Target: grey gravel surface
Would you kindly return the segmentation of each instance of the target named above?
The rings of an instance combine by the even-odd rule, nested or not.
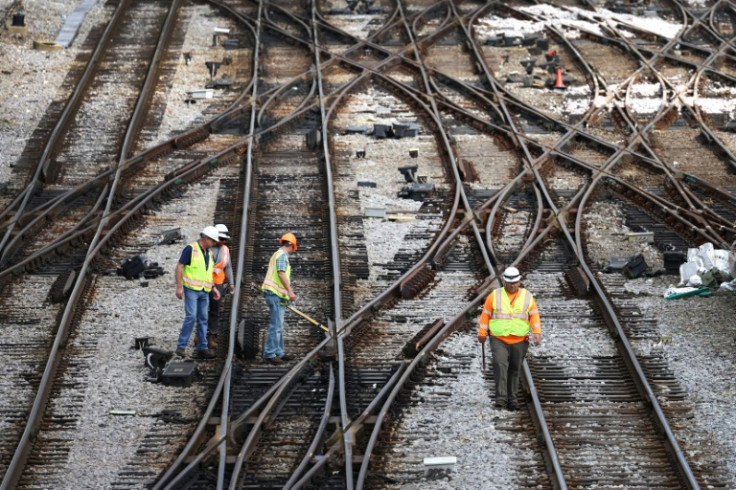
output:
[[[203,388],[196,384],[189,388],[169,388],[147,382],[141,354],[130,348],[134,336],[151,335],[162,345],[173,348],[183,314],[182,304],[173,294],[173,269],[183,243],[149,249],[147,255],[161,264],[170,274],[151,281],[147,288],[115,276],[98,278],[99,296],[85,315],[82,330],[89,324],[104,322],[108,333],[97,341],[95,359],[100,369],[91,372],[86,396],[91,408],[80,421],[80,438],[73,442],[63,488],[103,488],[110,485],[118,469],[128,462],[147,426],[139,424],[162,408],[172,396],[199,399]],[[717,455],[736,489],[736,347],[733,317],[736,306],[736,296],[728,293],[670,301],[663,300],[663,290],[679,281],[675,275],[631,280],[626,285],[638,306],[656,317],[661,334],[672,338],[669,343],[636,346],[643,354],[649,349],[661,350],[680,383],[684,385],[696,410],[690,426],[679,429],[677,435],[682,441],[699,440],[703,430],[713,443],[706,449]],[[66,16],[79,2],[24,0],[29,36],[11,36],[4,32],[0,38],[2,113],[0,120],[0,185],[10,181],[13,166],[50,102],[57,98],[57,91],[89,30],[105,21],[111,10],[101,2],[90,11],[77,38],[66,51],[46,52],[32,50],[32,40],[52,41]],[[498,464],[488,464],[488,456],[502,436],[492,423],[498,415],[488,404],[488,386],[484,386],[479,372],[480,365],[474,332],[455,334],[443,344],[444,356],[468,356],[470,365],[448,389],[453,393],[452,402],[438,412],[436,422],[442,431],[441,455],[458,455],[458,464],[448,480],[422,483],[421,488],[481,488],[486,481],[500,482],[498,488],[512,486],[514,474],[508,472],[504,460],[527,457],[525,453],[497,454]],[[661,253],[646,245],[627,242],[620,208],[596,205],[587,211],[590,261],[600,268],[610,256],[644,253],[653,273],[661,268]],[[221,171],[188,191],[206,202],[185,222],[161,222],[143,231],[148,238],[174,226],[181,226],[187,241],[194,238],[203,225],[211,223],[215,216],[214,201],[219,179],[229,171]],[[378,224],[367,225],[366,236],[372,243],[369,253],[372,261],[385,262],[394,249],[381,244],[381,237],[406,234],[412,225],[403,223]],[[168,137],[177,127],[186,128],[201,116],[192,106],[178,116],[167,112],[160,137]],[[565,340],[576,333],[572,326],[569,331],[544,331],[545,342],[529,355],[565,348]],[[403,154],[409,147],[381,148],[369,146],[369,158],[361,168],[372,178],[376,178],[371,161],[388,158],[395,149]],[[440,455],[435,441],[404,449],[414,451],[417,465],[422,458]],[[390,207],[394,205],[390,198],[376,193],[364,202]],[[109,415],[112,409],[135,409],[136,416],[128,418]],[[213,23],[206,7],[201,7],[202,21],[202,35]],[[341,138],[348,149],[364,142],[359,136]],[[582,348],[599,349],[603,342],[582,338]],[[179,81],[175,97],[179,99],[190,84]],[[353,27],[356,33],[365,33],[367,17]],[[181,403],[184,414],[196,412],[199,408]],[[402,423],[410,428],[417,423],[409,414]],[[42,298],[28,297],[43,307],[48,307]],[[497,20],[489,19],[486,26],[497,28]],[[0,9],[6,8],[11,0],[0,0]],[[201,39],[203,53],[211,38]],[[186,39],[188,49],[196,45],[194,39]],[[397,180],[390,177],[387,186],[397,186]],[[540,303],[543,326],[545,305]]]

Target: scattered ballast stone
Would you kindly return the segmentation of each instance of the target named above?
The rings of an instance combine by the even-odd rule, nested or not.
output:
[[[18,39],[7,34],[3,34],[1,54],[3,73],[0,77],[0,93],[4,94],[2,101],[3,112],[0,118],[0,160],[0,184],[10,181],[15,163],[21,155],[29,138],[41,120],[50,104],[55,100],[67,98],[68,94],[57,94],[69,70],[75,65],[75,59],[81,52],[82,41],[93,27],[98,27],[108,21],[113,9],[99,4],[92,9],[82,25],[79,35],[68,49],[51,53],[32,49],[32,40],[47,41],[53,38],[63,22],[63,17],[75,8],[74,2],[54,2],[43,0],[26,0],[22,3],[26,12],[25,22],[28,28],[28,35]],[[10,6],[11,0],[0,1],[0,11]],[[18,185],[26,183],[23,177]]]
[[[729,415],[736,404],[736,392],[733,381],[736,377],[736,345],[733,334],[733,313],[736,309],[736,295],[729,292],[718,292],[710,297],[703,298],[696,296],[667,302],[663,297],[666,290],[675,286],[679,278],[676,274],[636,279],[625,282],[625,289],[633,295],[628,301],[656,320],[660,341],[632,342],[636,355],[649,355],[656,352],[663,356],[678,382],[684,387],[688,395],[685,403],[693,408],[692,416],[688,417],[686,424],[679,424],[672,429],[688,459],[708,457],[730,479],[729,488],[736,487],[736,453],[732,442],[736,439],[736,420]],[[612,275],[605,274],[600,277],[606,285]],[[659,402],[666,407],[670,404],[666,399]],[[662,342],[663,337],[670,341]]]
[[[166,105],[156,139],[145,144],[149,146],[162,142],[195,126],[202,123],[211,116],[204,116],[210,106],[224,96],[221,92],[213,98],[199,99],[193,104],[187,104],[188,93],[195,89],[204,89],[211,76],[204,62],[213,59],[220,60],[227,56],[232,58],[234,52],[229,52],[220,46],[211,47],[212,34],[215,28],[236,30],[236,24],[230,19],[219,15],[217,10],[206,4],[190,4],[182,9],[183,22],[188,22],[187,30],[181,50],[184,53],[190,53],[190,63],[182,57],[172,78],[173,84],[166,95]],[[250,59],[250,47],[242,49],[242,57]],[[232,67],[221,67],[221,73]],[[230,97],[235,97],[229,93]]]
[[[408,443],[391,449],[391,469],[387,476],[412,474],[416,476],[416,488],[429,489],[466,488],[513,488],[518,481],[517,465],[512,462],[529,461],[534,458],[531,430],[526,434],[515,432],[512,438],[504,427],[510,412],[493,408],[492,385],[483,375],[480,347],[474,331],[455,333],[442,343],[441,352],[434,355],[426,376],[434,383],[420,386],[411,394],[412,402],[403,413],[393,436]],[[457,460],[452,471],[442,478],[422,478],[424,458],[435,456],[439,448],[445,454],[457,455]],[[420,401],[424,398],[430,398],[438,391],[450,392],[447,403],[433,403],[430,407]],[[456,376],[448,377],[438,370],[449,362]],[[455,368],[459,363],[464,367]],[[486,361],[490,366],[490,356]]]
[[[94,408],[79,423],[86,438],[76,441],[69,455],[67,484],[85,485],[92,481],[100,487],[111,486],[115,471],[126,463],[136,443],[123,442],[119,451],[114,441],[139,437],[136,426],[159,409],[168,394],[187,394],[182,387],[166,387],[142,381],[148,374],[141,352],[127,349],[140,327],[123,333],[115,314],[127,314],[130,306],[123,297],[114,298],[120,289],[125,297],[146,302],[146,311],[171,314],[171,318],[161,318],[161,331],[144,332],[172,349],[183,314],[183,304],[173,296],[173,267],[184,244],[197,237],[200,227],[196,222],[211,223],[211,209],[186,220],[159,222],[159,230],[147,229],[143,240],[154,244],[163,231],[184,225],[184,239],[169,246],[149,249],[145,254],[160,263],[172,274],[151,281],[147,290],[122,278],[99,278],[103,281],[117,279],[113,290],[97,298],[92,310],[106,312],[105,318],[115,329],[104,342],[123,342],[113,347],[123,353],[98,358],[100,379],[86,396],[94,401]],[[701,443],[703,430],[712,435],[711,445],[700,445],[701,451],[711,451],[731,477],[730,487],[736,488],[736,453],[732,447],[736,436],[736,419],[729,416],[736,403],[733,381],[736,377],[732,322],[735,294],[717,294],[709,298],[688,298],[668,302],[661,298],[666,288],[678,282],[674,275],[627,281],[625,285],[641,308],[656,314],[661,334],[673,338],[669,344],[650,345],[648,349],[662,349],[679,382],[686,387],[696,409],[689,425],[675,429],[680,441]],[[66,97],[57,92],[90,29],[105,24],[113,9],[102,1],[89,12],[76,39],[67,50],[52,53],[33,51],[31,39],[46,41],[54,37],[64,18],[79,2],[24,0],[29,35],[24,40],[3,35],[3,74],[0,78],[0,89],[9,96],[3,99],[4,114],[0,119],[0,184],[9,181],[13,166],[51,101]],[[480,376],[480,350],[473,332],[454,334],[442,344],[441,360],[457,354],[471,356],[474,369],[463,373],[451,387],[461,389],[441,411],[416,409],[423,416],[437,416],[437,433],[443,434],[443,452],[459,456],[451,479],[423,482],[420,488],[482,488],[491,481],[508,488],[516,481],[508,462],[525,460],[529,453],[498,445],[507,438],[499,433],[499,420],[489,402],[490,384]],[[165,115],[160,140],[202,119],[203,104],[183,105],[184,92],[209,76],[202,62],[203,76],[182,77],[183,73],[176,74],[179,97],[172,97],[171,108]],[[57,311],[33,291],[47,291],[53,278],[28,276],[20,286],[28,291],[26,308],[43,308],[49,319],[43,324],[52,324]],[[225,25],[222,16],[198,14],[209,6],[190,6],[189,31],[203,25],[201,35],[187,35],[188,47],[200,45],[202,38],[211,43],[211,24]],[[618,251],[624,228],[616,217],[616,232],[609,235],[597,229],[598,243],[604,242],[604,250],[597,251],[603,264]],[[733,116],[733,101],[725,94],[701,93],[695,101],[708,111],[727,111]],[[545,328],[541,349],[531,348],[532,354],[537,356],[554,343],[564,344],[561,334]],[[104,410],[131,410],[128,391],[154,397],[135,399],[135,417],[112,416]],[[17,335],[40,339],[48,337],[41,327],[24,325]],[[138,386],[115,392],[110,385],[109,375],[121,377],[123,383]],[[212,199],[214,188],[196,186],[188,191],[199,193],[204,203]],[[622,134],[591,128],[600,137],[621,144]],[[190,399],[178,405],[184,417],[195,416],[195,404]],[[603,205],[595,209],[601,224],[609,223],[607,207]],[[424,457],[437,455],[436,445],[423,441]],[[173,203],[183,213],[200,212],[199,208]],[[379,91],[358,93],[355,97],[368,101]],[[540,301],[543,326],[550,301]],[[388,250],[376,260],[387,262],[395,251]],[[105,401],[112,393],[121,395],[119,404]],[[689,0],[691,6],[705,6],[703,0]],[[12,0],[0,0],[0,8],[8,7]],[[99,428],[104,429],[97,439],[89,439]],[[373,114],[364,113],[365,119],[378,121]],[[657,263],[644,251],[648,265]],[[401,117],[394,111],[386,121]],[[13,386],[14,392],[33,388]],[[617,239],[607,248],[609,236]],[[419,159],[427,153],[422,148]],[[375,238],[385,238],[377,231]],[[197,382],[189,390],[196,391]]]
[[[585,214],[587,250],[590,265],[602,270],[606,268],[611,257],[632,256],[642,254],[651,272],[664,270],[664,260],[662,252],[653,244],[646,242],[628,241],[629,228],[625,226],[623,210],[620,204],[608,202],[604,203],[598,202],[586,209]]]
[[[134,458],[138,445],[157,421],[157,416],[165,409],[177,409],[185,419],[197,419],[199,412],[206,404],[206,386],[196,382],[188,387],[157,384],[146,381],[150,373],[141,350],[130,349],[131,339],[145,336],[154,337],[156,346],[174,351],[184,313],[183,302],[175,297],[174,270],[180,254],[186,244],[197,239],[202,229],[213,222],[220,175],[224,170],[219,170],[201,184],[195,184],[187,189],[188,196],[196,200],[199,206],[187,206],[181,201],[176,200],[162,206],[160,216],[186,216],[185,220],[168,221],[160,220],[142,230],[135,238],[141,248],[156,241],[157,237],[175,225],[181,228],[182,242],[156,246],[144,251],[146,256],[162,265],[168,274],[150,281],[148,288],[141,288],[137,281],[128,281],[122,276],[101,276],[97,278],[97,292],[94,302],[84,313],[74,343],[90,343],[85,331],[100,333],[100,324],[104,324],[104,335],[97,338],[93,354],[96,364],[105,367],[90,370],[84,395],[87,409],[79,414],[78,436],[69,441],[72,447],[67,465],[70,481],[90,481],[89,470],[93,471],[96,485],[107,488],[114,482],[119,469]],[[138,413],[133,417],[111,417],[110,410],[135,408]]]

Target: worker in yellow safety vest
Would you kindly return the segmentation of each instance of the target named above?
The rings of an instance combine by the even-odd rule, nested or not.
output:
[[[226,225],[222,224],[218,224],[214,226],[218,232],[218,241],[210,250],[214,261],[213,280],[214,285],[211,295],[209,305],[209,317],[207,337],[208,345],[210,349],[217,349],[217,336],[220,326],[220,311],[222,300],[226,291],[226,282],[229,286],[229,292],[233,293],[235,288],[233,274],[230,251],[226,241],[230,239],[229,231]],[[219,292],[220,298],[214,299],[215,289]]]
[[[283,333],[285,308],[289,301],[295,301],[296,297],[291,284],[291,268],[289,256],[297,250],[297,239],[293,233],[287,233],[279,239],[281,246],[271,257],[266,275],[262,285],[265,295],[265,299],[270,312],[269,329],[263,352],[263,357],[265,361],[278,366],[285,361],[291,360],[292,356],[284,355]]]
[[[541,323],[537,304],[531,293],[526,289],[520,287],[521,274],[516,267],[508,267],[503,274],[504,287],[493,290],[486,299],[480,319],[480,326],[477,339],[483,344],[488,336],[490,330],[495,388],[495,408],[507,407],[511,411],[518,409],[517,398],[520,369],[528,349],[530,331],[537,346],[541,343]]]
[[[184,299],[185,315],[177,344],[176,354],[183,357],[195,323],[197,324],[197,356],[204,359],[215,358],[214,352],[208,348],[207,338],[209,297],[212,289],[214,298],[219,299],[220,295],[218,290],[213,288],[213,280],[214,260],[209,249],[216,244],[219,237],[217,229],[213,226],[208,226],[201,232],[198,240],[187,245],[184,249],[177,264],[175,275],[176,279],[176,298]]]

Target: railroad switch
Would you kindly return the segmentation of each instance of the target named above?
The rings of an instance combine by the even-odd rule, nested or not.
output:
[[[318,354],[321,359],[336,359],[338,351],[336,337],[332,336],[330,340],[321,348]],[[333,323],[335,322],[328,322],[328,324],[334,331]]]
[[[431,183],[411,183],[411,184],[402,188],[397,197],[411,199],[417,201],[422,201],[434,195],[435,185]]]

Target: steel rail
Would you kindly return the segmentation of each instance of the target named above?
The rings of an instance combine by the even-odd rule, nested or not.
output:
[[[578,213],[576,217],[574,242],[580,266],[588,278],[596,293],[607,323],[612,327],[612,335],[631,373],[648,408],[653,414],[654,421],[663,435],[667,448],[675,460],[675,466],[683,483],[687,488],[696,489],[700,487],[681,448],[654,393],[623,328],[613,307],[595,275],[591,270],[584,259],[581,240],[582,234],[582,213]],[[594,182],[581,200],[581,207],[584,207],[587,201],[592,195],[595,189]],[[572,245],[573,239],[566,227],[562,227],[563,232]]]
[[[696,222],[700,222],[703,228],[705,228],[706,232],[710,233],[713,228],[709,223],[705,223],[699,214],[692,214],[693,218]],[[668,171],[664,163],[659,160],[655,155],[653,160],[654,164],[660,168],[664,169],[667,174],[673,182],[677,180]],[[582,60],[582,58],[576,50],[565,40],[561,37],[561,38],[568,46],[568,48],[572,50],[578,59]],[[713,236],[706,236],[706,239],[710,241],[714,241],[722,244],[723,240]],[[516,12],[520,15],[527,16],[534,19],[539,20],[535,17],[521,12]],[[589,68],[588,63],[584,63],[585,68]],[[680,189],[680,194],[685,194],[684,190]],[[641,156],[633,153],[636,157],[641,158]],[[609,143],[604,143],[604,146],[609,146]],[[635,129],[633,124],[631,124],[632,129]],[[674,43],[672,42],[668,44],[668,46]],[[720,229],[722,227],[718,226],[716,227]],[[512,10],[508,6],[507,9]],[[561,33],[557,33],[560,37]],[[582,130],[580,134],[584,134]],[[648,151],[653,154],[651,150]],[[688,201],[686,198],[685,200],[687,203]],[[629,79],[633,79],[630,76]],[[615,148],[615,146],[611,145],[611,146]],[[705,206],[701,206],[701,210],[702,208]],[[695,207],[693,206],[691,209]]]
[[[313,79],[311,95],[317,87],[319,94],[319,106],[322,119],[323,149],[326,168],[328,195],[330,211],[330,228],[334,283],[333,298],[335,305],[337,323],[341,320],[340,284],[339,259],[336,232],[336,217],[334,211],[334,195],[329,157],[326,121],[324,106],[324,93],[320,70],[319,49],[315,49],[315,64],[316,80]],[[279,388],[271,398],[260,415],[258,421],[251,430],[238,456],[231,478],[231,488],[235,485],[238,480],[240,471],[247,457],[251,454],[260,435],[260,426],[267,422],[266,417],[273,408],[278,406],[273,402],[283,394],[289,382],[279,381]],[[311,446],[316,446],[327,424],[327,417],[329,413],[329,405],[324,409],[324,414]],[[334,384],[331,383],[327,398],[331,403]],[[317,47],[319,44],[316,30],[313,34],[313,41]],[[284,379],[288,379],[296,370],[291,370]]]
[[[648,146],[646,134],[639,125],[634,122],[635,118],[630,114],[629,109],[630,105],[626,102],[630,96],[632,85],[626,83],[626,98],[624,101],[623,117],[626,119],[633,131],[632,137],[635,134],[639,136],[639,146],[643,146],[649,154],[673,185],[679,194],[688,205],[690,210],[702,209],[706,206],[697,198],[697,207],[690,195],[673,175],[673,172],[667,164],[659,158],[653,150]],[[647,67],[659,78],[664,87],[665,81],[656,71],[649,60],[644,59],[634,45],[627,43],[631,46],[628,51],[639,55],[642,68]],[[690,214],[699,225],[706,229],[706,233],[712,233],[712,228],[700,213]],[[674,104],[674,102],[665,105],[665,95],[663,91],[662,109],[660,109],[660,115],[664,115]],[[717,235],[712,235],[706,238],[719,244],[724,242],[723,238]],[[582,59],[580,53],[568,42],[568,49],[572,49],[578,59]],[[606,22],[615,33],[622,37],[611,23],[607,19]],[[676,42],[674,38],[661,50],[663,51]],[[550,29],[556,32],[559,37],[563,34],[552,27]],[[601,82],[605,85],[605,81]]]
[[[168,153],[174,149],[188,146],[194,143],[193,139],[197,139],[203,130],[206,130],[208,138],[210,132],[216,131],[216,126],[223,123],[227,118],[240,111],[239,105],[250,87],[252,80],[243,91],[222,114],[215,116],[200,126],[153,147],[145,150],[139,154],[131,157],[125,162],[125,166],[131,168],[136,165],[162,154]],[[58,200],[68,200],[94,186],[100,185],[100,181],[109,178],[113,172],[110,168],[85,183],[79,185],[73,189],[52,199],[31,211],[35,215],[39,210],[51,208]],[[206,0],[209,2],[227,11],[240,20],[255,36],[255,32],[248,21],[243,19],[229,6],[218,0]],[[71,97],[81,97],[83,93],[83,84],[88,82],[84,77]],[[93,56],[88,65],[88,70],[96,66],[104,53]],[[22,214],[4,223],[9,226],[21,221]],[[0,220],[15,205],[11,203],[0,214]],[[71,117],[71,109],[64,111],[61,117],[65,118]],[[56,126],[62,127],[66,124],[60,119]],[[18,234],[20,235],[27,232],[27,227]],[[68,102],[68,106],[74,105]],[[87,69],[84,74],[87,76]],[[78,105],[79,101],[74,103]]]
[[[670,451],[674,454],[678,470],[686,481],[690,484],[695,481],[687,462],[684,458],[664,416],[655,398],[649,401],[655,406],[654,411],[657,417],[658,425],[665,430],[666,438]],[[556,213],[560,225],[560,229],[565,235],[570,244],[576,252],[578,259],[583,266],[591,282],[595,282],[601,300],[606,307],[608,312],[612,314],[612,318],[618,328],[620,337],[625,339],[625,335],[621,329],[610,305],[597,282],[585,263],[581,246],[579,241],[582,234],[579,225],[575,229],[577,241],[573,240],[569,233],[562,214]],[[635,378],[650,392],[652,392],[635,356],[631,359],[630,356],[628,362],[635,368],[631,376]],[[596,177],[588,187],[585,196],[591,195],[595,188],[595,182],[601,177]],[[545,184],[538,174],[534,177],[543,189]],[[581,222],[582,213],[577,213],[577,224]],[[632,356],[633,352],[628,348],[627,355]],[[489,76],[489,80],[496,89],[493,79]],[[549,203],[554,209],[554,204],[550,198]],[[524,252],[522,252],[517,262],[522,258]],[[528,373],[528,365],[523,370]],[[488,70],[483,62],[484,70]],[[624,342],[624,346],[628,346],[628,342]],[[545,198],[549,198],[545,191]],[[571,206],[573,201],[566,206]],[[489,218],[493,219],[494,215]]]
[[[680,197],[687,205],[691,216],[708,235],[706,239],[720,245],[727,243],[726,239],[719,234],[717,230],[723,229],[729,223],[715,213],[697,196],[681,183],[677,176],[681,172],[671,169],[669,165],[662,161],[650,147],[644,133],[647,127],[653,127],[659,119],[664,118],[669,111],[673,109],[675,101],[665,104],[664,100],[660,111],[646,127],[643,131],[637,127],[637,130],[642,136],[640,145],[650,154],[652,159],[658,162],[658,166],[664,171],[668,181],[672,184]],[[683,107],[687,107],[696,117],[703,130],[709,131],[695,109],[689,107],[684,101],[681,91],[677,91],[667,80],[662,77],[650,65],[650,68],[660,80],[662,86],[670,86],[678,99],[683,102]],[[720,226],[714,227],[711,220],[723,220]],[[697,77],[691,77],[691,85]],[[633,46],[631,51],[639,53]],[[642,63],[646,64],[647,60],[641,59]],[[628,119],[633,120],[633,116],[629,115]],[[703,213],[709,214],[709,220]],[[627,90],[627,100],[630,95]]]
[[[247,442],[244,446],[243,450],[241,450],[241,455],[244,455],[246,451],[247,453],[246,447],[249,443],[252,447],[252,440],[251,442]],[[241,462],[237,462],[236,464],[236,468],[238,468],[241,466]],[[278,390],[273,396],[274,398],[278,396]],[[253,431],[252,430],[250,436],[249,434],[249,439],[253,439],[251,437],[253,433]],[[341,339],[339,337],[338,342],[338,346],[339,344]],[[358,81],[357,79],[352,83],[356,83]],[[450,220],[447,221],[450,222]],[[398,281],[397,284],[399,284]],[[263,412],[262,415],[264,415]],[[242,457],[245,458],[245,456]]]
[[[370,454],[378,439],[381,427],[394,401],[409,379],[411,375],[417,367],[426,362],[426,358],[440,345],[443,340],[465,323],[468,315],[485,299],[485,295],[479,295],[471,302],[469,307],[465,308],[458,314],[447,322],[432,338],[425,346],[414,358],[409,364],[395,384],[379,412],[374,423],[374,428],[369,439],[366,450],[366,455]],[[364,487],[367,474],[367,464],[364,464],[358,477],[357,488],[359,490]]]
[[[327,391],[328,395],[325,402],[325,409],[320,424],[304,457],[285,484],[283,488],[287,489],[295,485],[299,477],[309,465],[311,461],[315,456],[324,434],[329,420],[335,389],[335,379],[334,368],[330,366],[328,387]]]
[[[221,422],[219,430],[215,437],[217,444],[211,443],[212,451],[219,448],[219,461],[217,475],[217,489],[222,490],[225,470],[226,452],[226,444],[222,444],[225,440],[228,432],[230,387],[234,354],[235,335],[238,322],[243,273],[245,265],[244,255],[245,247],[239,246],[237,257],[237,273],[235,277],[235,288],[231,306],[228,342],[228,352],[220,378],[207,407],[197,427],[185,446],[174,462],[158,480],[153,488],[160,488],[177,470],[194,447],[201,434],[206,430],[207,423],[216,406],[217,401],[222,397],[222,402],[220,418]],[[250,112],[249,132],[247,138],[245,161],[245,181],[243,201],[243,209],[248,209],[252,184],[252,150],[255,133],[256,116],[255,103],[258,93],[257,77],[259,65],[260,39],[260,22],[256,22],[257,27],[253,35],[253,47],[252,76],[250,84],[252,106]],[[247,243],[247,232],[248,214],[244,212],[241,221],[239,240],[240,244]],[[260,20],[262,5],[259,5],[258,19]],[[180,475],[187,474],[181,471]]]
[[[0,489],[12,488],[18,483],[37,433],[40,428],[41,422],[51,390],[54,384],[54,378],[61,361],[61,356],[75,314],[80,305],[87,283],[87,272],[99,249],[98,244],[106,223],[106,217],[104,214],[94,237],[88,248],[88,252],[72,289],[71,295],[64,308],[54,341],[51,347],[45,369],[37,389],[37,393],[26,423],[26,426],[0,485]],[[171,33],[175,15],[179,7],[179,0],[173,0],[164,27],[160,32],[155,53],[159,53],[159,48],[167,43]],[[126,131],[125,141],[130,142],[133,137],[132,133],[137,130],[137,124],[144,112],[138,106]],[[111,187],[105,214],[109,214],[122,167],[118,167],[115,179]],[[155,67],[148,71],[146,81],[141,89],[142,93],[153,89],[147,77],[155,77],[157,72],[157,62]],[[108,39],[103,36],[103,43],[107,44]]]
[[[321,48],[319,40],[319,32],[316,20],[317,16],[317,7],[316,0],[312,0],[311,9],[311,34],[314,47],[315,62],[314,66],[319,90],[322,150],[327,178],[328,202],[330,214],[330,236],[333,290],[333,297],[335,316],[330,335],[334,336],[342,327],[343,320],[341,287],[342,283],[342,276],[340,268],[340,262],[334,188],[329,142],[330,134],[328,130],[329,115],[325,109],[325,100],[324,85],[321,68],[320,57]],[[344,347],[341,336],[336,338],[338,358],[338,390],[341,425],[343,432],[345,478],[347,490],[352,490],[352,459],[353,433],[345,429],[350,421],[347,408],[346,385],[346,372],[344,358]],[[325,415],[329,415],[329,408]]]
[[[4,210],[0,211],[0,220],[17,207],[14,217],[0,243],[0,250],[3,250],[13,230],[15,221],[28,204],[32,195],[42,183],[44,176],[44,170],[49,163],[60,139],[63,131],[78,108],[83,96],[92,77],[96,72],[100,61],[106,52],[109,41],[116,29],[118,29],[124,14],[129,7],[130,0],[121,0],[101,36],[74,91],[68,100],[62,113],[46,143],[40,160],[30,181],[18,197],[7,206]]]
[[[221,394],[222,398],[219,431],[216,435],[224,441],[229,431],[230,413],[230,398],[232,378],[232,369],[235,357],[235,341],[238,322],[243,273],[245,266],[244,258],[246,247],[242,245],[247,243],[248,213],[244,212],[241,218],[238,250],[237,259],[237,273],[234,286],[233,299],[231,303],[230,320],[228,340],[228,350],[221,379],[223,380]],[[245,159],[245,180],[243,202],[243,210],[248,209],[253,182],[253,145],[256,122],[256,108],[255,102],[250,111],[249,129],[248,133],[251,137],[248,141]],[[251,73],[251,100],[256,101],[259,93],[258,76],[260,67],[261,29],[261,22],[263,5],[259,3],[258,20],[256,29],[253,33],[253,51]],[[217,490],[222,490],[224,485],[227,457],[227,443],[220,443],[217,477]],[[207,408],[209,412],[214,411],[216,401],[221,397],[214,393]],[[194,433],[189,441],[196,441],[200,435]]]
[[[236,462],[235,471],[232,481],[235,481],[237,478],[237,473],[242,465],[242,461],[244,461],[250,449],[248,448],[253,447],[257,432],[254,427],[251,431],[246,442],[243,446]],[[280,382],[280,388],[274,392],[270,400],[274,400],[279,397],[281,393],[283,393],[285,387],[287,383],[283,382]],[[265,409],[260,416],[265,416],[269,409]],[[326,125],[327,117],[323,118],[323,124]],[[341,343],[341,339],[338,339],[338,350]],[[356,79],[352,84],[355,84],[360,80]],[[321,110],[324,115],[324,109],[322,104]],[[274,406],[272,402],[269,401],[270,406]],[[322,142],[325,144],[327,143],[326,139]],[[339,281],[335,284],[339,286]],[[323,130],[327,130],[326,129],[323,125]],[[316,48],[315,51],[319,51]],[[345,383],[342,380],[341,383]],[[347,475],[350,472],[346,472]],[[344,394],[342,398],[344,399]],[[290,373],[294,371],[292,370]],[[348,444],[350,443],[348,440]]]
[[[350,423],[346,430],[359,432],[366,422],[368,418],[375,410],[381,400],[386,397],[389,392],[396,384],[402,376],[406,369],[407,363],[403,362],[389,379],[383,387],[358,417]],[[333,437],[337,440],[331,444],[328,450],[318,458],[317,462],[298,480],[291,485],[286,485],[285,489],[299,489],[306,485],[315,474],[319,470],[330,460],[332,456],[339,452],[343,442],[339,432]]]

